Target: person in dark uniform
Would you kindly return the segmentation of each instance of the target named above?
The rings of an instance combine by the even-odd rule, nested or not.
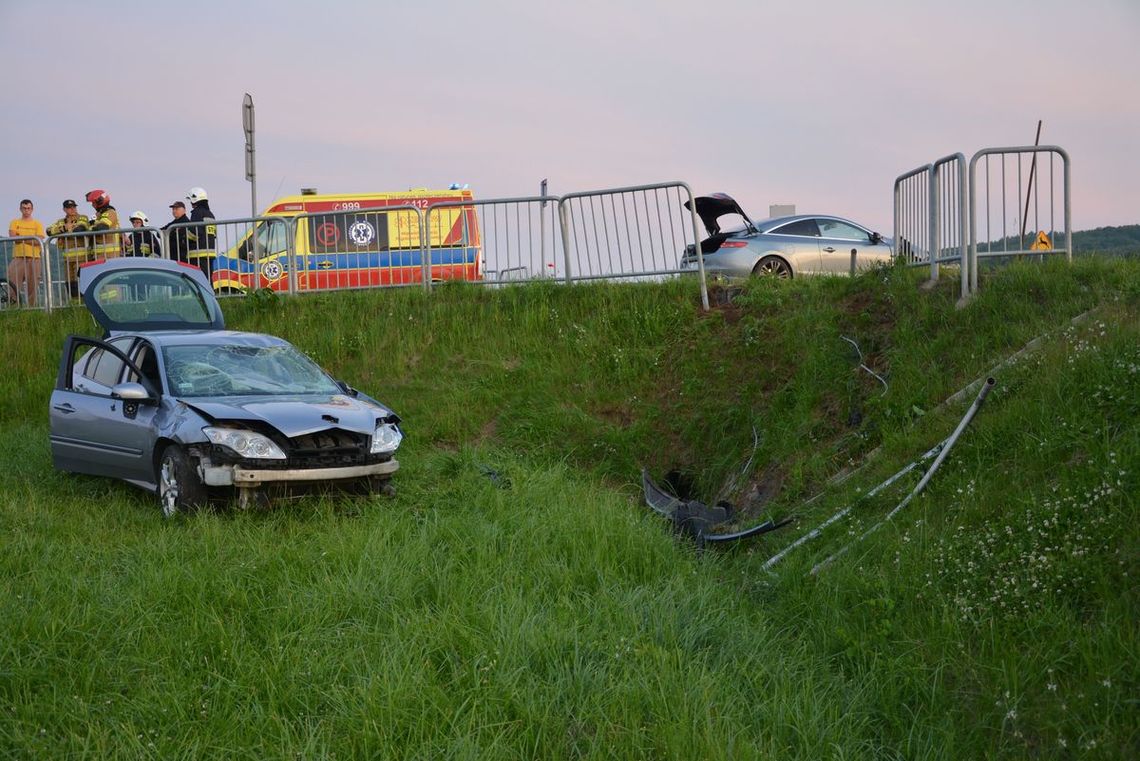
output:
[[[190,246],[188,254],[189,261],[201,268],[211,282],[216,258],[216,232],[215,217],[209,206],[206,190],[200,187],[193,187],[186,196],[191,201],[192,209],[190,216],[192,226],[189,233]]]
[[[169,258],[176,261],[189,262],[188,254],[190,249],[189,228],[190,219],[186,213],[186,207],[184,201],[175,201],[170,206],[173,219],[161,228],[167,237],[169,248]]]

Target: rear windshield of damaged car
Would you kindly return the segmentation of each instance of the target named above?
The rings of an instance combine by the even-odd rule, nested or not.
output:
[[[128,271],[119,273],[113,273],[98,280],[92,295],[98,306],[112,322],[122,324],[150,322],[170,322],[186,328],[210,327],[214,319],[210,305],[199,288],[193,282],[178,274],[152,271],[141,272]]]
[[[175,395],[185,397],[202,397],[240,395],[325,395],[342,393],[336,383],[310,359],[290,345],[260,346],[204,345],[173,345],[162,348],[168,385]]]

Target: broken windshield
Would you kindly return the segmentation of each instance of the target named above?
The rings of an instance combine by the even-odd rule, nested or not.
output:
[[[238,345],[195,345],[167,345],[163,351],[168,386],[175,395],[183,397],[242,395],[276,395],[329,394],[340,393],[341,389],[322,369],[291,345],[258,346]]]

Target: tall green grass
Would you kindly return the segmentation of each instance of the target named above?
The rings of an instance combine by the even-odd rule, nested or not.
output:
[[[63,335],[96,330],[81,313],[3,315],[7,370],[0,378],[4,487],[0,506],[0,757],[767,758],[1121,758],[1137,751],[1137,467],[1140,457],[1140,266],[1085,260],[1004,269],[988,275],[979,296],[960,310],[951,278],[930,292],[918,289],[918,273],[892,269],[845,280],[746,283],[703,314],[691,283],[412,290],[226,301],[229,327],[282,334],[339,376],[396,408],[407,426],[397,498],[310,499],[260,512],[215,511],[164,522],[151,496],[110,481],[56,473],[50,466],[45,412]],[[640,504],[639,472],[686,474],[698,499],[726,496],[745,507],[744,524],[769,515],[798,515],[791,527],[726,551],[698,551]],[[858,496],[948,434],[966,407],[941,401],[1040,335],[1040,349],[998,372],[998,387],[923,495],[888,525],[815,577],[806,571],[881,518],[917,482],[917,475],[872,500]],[[765,572],[765,559],[852,501],[852,515]],[[843,336],[853,339],[889,389],[863,370]]]

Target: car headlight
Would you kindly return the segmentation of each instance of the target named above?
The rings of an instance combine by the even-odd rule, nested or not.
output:
[[[398,427],[394,423],[381,422],[377,426],[372,439],[370,453],[375,454],[392,453],[400,446],[403,437]]]
[[[243,429],[211,427],[203,427],[203,431],[211,443],[229,448],[243,458],[258,459],[274,459],[281,460],[286,459],[286,455],[274,442],[264,435]]]

